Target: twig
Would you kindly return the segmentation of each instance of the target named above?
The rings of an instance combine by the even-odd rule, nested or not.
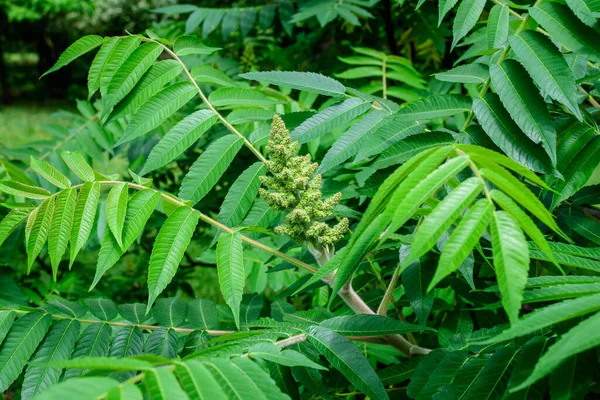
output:
[[[401,264],[399,263],[393,274],[390,282],[387,287],[382,300],[377,310],[377,314],[382,315],[386,315],[388,310],[389,304],[393,299],[393,293],[396,287],[399,280],[400,272],[401,268]]]
[[[339,290],[338,294],[347,305],[357,314],[376,314],[352,288],[351,280]],[[432,351],[432,350],[415,345],[401,335],[397,334],[392,335],[385,335],[383,337],[388,343],[408,356],[423,355],[427,354]],[[332,255],[321,250],[320,254],[316,252],[314,253],[311,252],[320,266],[324,265]],[[330,286],[333,282],[325,280]]]
[[[431,352],[432,350],[418,346],[412,343],[399,334],[392,335],[386,335],[382,337],[394,347],[409,356],[421,355],[425,355]],[[375,314],[375,313],[352,288],[351,282],[349,282],[339,291],[339,295],[356,313]]]
[[[154,330],[161,328],[161,326],[139,324],[123,322],[106,321],[98,320],[82,319],[77,317],[57,315],[48,313],[53,319],[60,320],[75,320],[85,324],[106,324],[111,326],[124,327],[134,326],[141,329]],[[213,336],[221,336],[235,333],[238,331],[216,330],[203,330]],[[196,329],[170,327],[168,328],[180,333],[191,333],[198,329]],[[18,314],[28,314],[33,311],[21,310],[11,310]]]
[[[287,255],[262,243],[249,238],[241,233],[242,240],[253,246],[261,249],[298,267],[312,273],[316,273],[317,269],[301,261]],[[126,183],[129,187],[138,190],[152,190],[160,194],[162,199],[178,206],[184,206],[188,207],[188,205],[181,201],[173,197],[155,189],[148,188],[142,185],[130,182],[118,181],[94,181],[102,185],[114,185]],[[190,207],[200,213],[200,219],[209,224],[231,234],[234,230],[211,218],[207,215],[198,210]],[[77,189],[82,188],[83,184],[72,186],[73,189]]]
[[[589,102],[595,107],[600,107],[600,103],[598,103],[590,93],[586,91],[583,87],[579,86],[579,91],[583,93],[587,96]]]
[[[231,132],[244,140],[244,144],[254,153],[261,162],[267,163],[266,159],[252,144],[248,139],[244,136],[220,114],[210,102],[197,83],[181,59],[167,46],[159,42],[152,39],[145,38],[144,40],[153,42],[159,45],[175,60],[181,65],[190,82],[194,85],[200,97],[210,110],[214,112],[223,125]]]

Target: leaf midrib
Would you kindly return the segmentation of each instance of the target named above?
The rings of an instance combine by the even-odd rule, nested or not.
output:
[[[535,140],[531,138],[536,144],[542,142],[542,136],[548,143],[542,143],[542,145],[546,144],[550,149],[550,143],[545,132],[542,128],[538,122],[537,118],[534,117],[532,112],[523,98],[520,93],[514,85],[505,69],[502,65],[498,65],[506,79],[506,81],[510,86],[513,90],[514,95],[515,94],[522,106],[530,116],[529,120],[533,122],[533,124],[537,129],[540,135],[540,139],[536,142]]]
[[[561,85],[556,79],[554,75],[551,72],[546,66],[546,65],[526,40],[523,39],[521,35],[515,35],[515,37],[523,43],[529,49],[531,53],[538,61],[541,65],[545,71],[547,76],[549,76],[554,83],[556,87],[570,104],[572,106],[576,106],[571,103],[571,100],[568,95],[563,89]]]
[[[167,107],[188,95],[191,92],[195,90],[193,86],[187,82],[182,82],[182,85],[177,87],[183,89],[181,91],[177,90],[178,91],[173,90],[168,94],[173,96],[157,108],[153,107],[147,107],[151,110],[153,115],[155,115],[163,112]],[[147,126],[153,125],[152,118],[149,119],[144,115],[138,112],[128,126],[139,126],[134,130],[130,130],[128,129],[124,132],[122,138],[118,141],[123,144],[122,140],[129,137],[136,138],[139,132],[147,129]],[[174,87],[175,85],[167,87],[164,91]],[[159,98],[152,106],[156,105],[161,98]],[[159,92],[157,96],[161,93]]]
[[[327,349],[331,354],[331,355],[335,356],[337,360],[341,361],[352,373],[354,375],[369,388],[374,391],[374,390],[369,383],[364,380],[361,375],[356,372],[343,358],[339,357],[337,353],[336,353],[324,342],[318,338],[313,335],[310,337],[316,340]]]
[[[40,315],[40,317],[28,331],[19,343],[11,353],[11,355],[7,358],[6,362],[2,368],[0,368],[0,376],[4,370],[8,365],[9,363],[13,358],[15,353],[20,349],[27,339],[32,333],[36,327],[46,316],[47,315]]]
[[[175,245],[179,244],[178,237],[181,232],[186,228],[186,224],[188,220],[194,213],[192,209],[189,209],[187,214],[184,219],[179,225],[179,229],[176,231],[174,239],[170,241],[168,248],[167,254],[164,260],[163,267],[160,272],[156,282],[152,284],[155,285],[164,278],[163,272],[164,274],[166,270],[165,266],[170,262],[168,261],[174,261],[171,259],[172,255],[172,250]],[[169,317],[172,325],[173,324],[172,317],[172,313],[170,313]],[[156,287],[154,287],[152,292],[156,292]],[[158,296],[158,292],[154,295]],[[172,302],[171,304],[171,305],[175,302]]]
[[[225,150],[221,154],[216,161],[208,171],[201,180],[197,186],[197,187],[192,193],[192,198],[196,197],[201,190],[203,185],[214,171],[215,171],[216,167],[220,165],[223,159],[227,156],[231,149],[238,145],[238,143],[243,139],[238,138],[230,143]],[[203,197],[209,192],[207,192],[201,197]],[[181,188],[183,190],[183,183]],[[201,198],[198,200],[199,202]],[[191,173],[191,167],[190,170]]]
[[[49,358],[47,362],[44,366],[38,379],[34,389],[33,394],[38,393],[39,386],[42,384],[43,378],[46,374],[49,368],[48,365],[53,360],[55,355],[58,350],[71,326],[75,322],[75,318],[69,321],[69,322],[62,332],[56,345],[52,351]]]

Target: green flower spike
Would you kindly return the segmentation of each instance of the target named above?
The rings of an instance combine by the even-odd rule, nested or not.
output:
[[[320,174],[314,175],[318,167],[318,163],[313,163],[310,155],[301,156],[296,155],[299,145],[296,141],[292,142],[289,132],[280,116],[274,115],[270,136],[266,149],[268,158],[267,167],[269,174],[260,178],[264,188],[260,188],[260,195],[272,208],[288,212],[283,224],[275,228],[276,233],[288,235],[296,242],[307,242],[311,252],[320,249],[331,252],[331,245],[343,238],[348,229],[349,223],[345,217],[332,227],[323,221],[331,216],[333,210],[341,199],[341,193],[337,193],[327,199],[323,199],[321,190],[322,178]]]

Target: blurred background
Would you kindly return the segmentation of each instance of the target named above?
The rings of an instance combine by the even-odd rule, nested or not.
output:
[[[60,109],[75,109],[75,99],[84,99],[86,95],[86,73],[91,57],[84,57],[47,79],[38,80],[39,76],[50,67],[69,44],[85,34],[115,35],[153,30],[165,37],[173,37],[186,31],[204,36],[205,44],[221,47],[219,66],[232,75],[250,70],[310,70],[333,74],[332,65],[341,66],[336,57],[352,54],[349,45],[370,47],[405,56],[414,61],[419,57],[423,70],[443,64],[446,48],[444,35],[431,28],[437,25],[437,12],[426,4],[416,11],[406,6],[401,14],[396,0],[355,0],[347,2],[350,12],[329,13],[335,1],[250,0],[246,1],[207,0],[0,0],[0,144],[11,147],[48,137],[43,125],[61,123],[60,114],[51,119],[52,113]],[[190,12],[189,4],[205,8],[205,14]]]
[[[175,3],[175,0],[146,0],[140,1],[116,0],[0,0],[0,140],[4,145],[13,147],[31,141],[46,138],[47,134],[43,128],[45,124],[63,122],[51,119],[51,114],[59,109],[70,109],[75,107],[74,99],[85,97],[86,68],[77,63],[60,71],[50,79],[38,80],[39,76],[53,65],[61,53],[72,42],[83,35],[90,34],[107,35],[122,34],[126,30],[135,31],[146,28],[159,21],[160,14],[151,13],[152,9]]]

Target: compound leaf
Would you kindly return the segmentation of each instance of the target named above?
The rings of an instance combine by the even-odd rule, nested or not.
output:
[[[523,233],[514,220],[509,214],[503,211],[494,211],[492,216],[491,229],[492,244],[494,257],[493,261],[497,279],[500,290],[503,306],[510,320],[512,324],[517,321],[523,298],[523,291],[526,284],[529,267],[529,253],[528,246]]]
[[[387,399],[389,398],[381,381],[360,350],[352,343],[339,334],[327,328],[318,326],[313,326],[308,329],[309,340],[326,359],[336,368],[358,389],[373,399]]]
[[[248,72],[239,76],[243,78],[289,88],[312,92],[328,96],[338,97],[343,96],[346,90],[345,86],[333,79],[317,73],[309,72],[281,71],[266,71],[264,72]]]
[[[197,94],[196,88],[191,82],[180,82],[169,86],[162,90],[141,106],[126,128],[122,136],[114,146],[118,146],[144,135],[153,129],[158,127],[169,117],[189,101]]]
[[[60,56],[56,63],[49,70],[44,73],[41,77],[56,71],[67,65],[74,60],[99,46],[103,44],[104,39],[100,36],[94,35],[88,35],[79,39],[68,47]]]
[[[244,141],[243,139],[234,135],[226,135],[210,144],[204,153],[203,152],[194,163],[185,177],[181,186],[179,195],[195,204],[199,201],[209,192],[226,170],[235,156],[242,146]]]
[[[148,311],[160,293],[164,290],[175,274],[182,258],[190,242],[200,217],[200,213],[192,208],[183,206],[173,211],[162,226],[156,238],[150,258],[150,264],[148,270],[148,278],[149,298],[147,310]]]
[[[236,325],[239,329],[240,323],[240,306],[242,299],[245,282],[245,276],[243,256],[242,238],[240,232],[228,232],[220,235],[216,250],[217,258],[217,270],[221,291],[227,303],[232,311]]]

